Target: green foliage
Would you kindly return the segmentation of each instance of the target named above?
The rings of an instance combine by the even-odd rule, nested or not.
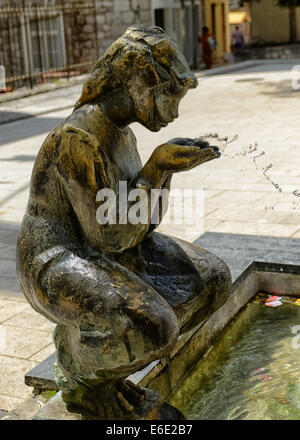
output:
[[[42,390],[40,393],[41,395],[47,399],[47,401],[57,393],[57,390]]]
[[[268,405],[267,410],[272,420],[300,420],[300,409],[290,404],[284,404],[277,402],[273,402]]]

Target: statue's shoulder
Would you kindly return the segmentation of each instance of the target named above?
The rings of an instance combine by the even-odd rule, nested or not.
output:
[[[92,163],[101,161],[102,157],[100,150],[102,149],[103,137],[97,126],[97,122],[94,121],[93,109],[91,110],[90,106],[85,105],[83,108],[76,110],[53,130],[57,156],[56,165],[59,171],[62,175],[70,177],[80,182],[90,168]]]
[[[60,150],[69,150],[71,146],[80,145],[81,149],[89,149],[98,148],[99,144],[101,140],[101,134],[95,125],[91,121],[87,121],[84,114],[83,114],[77,110],[56,127],[53,131],[55,137],[59,142]]]
[[[90,104],[86,104],[78,109],[74,110],[72,114],[61,123],[58,127],[57,135],[61,136],[64,141],[68,142],[71,138],[73,142],[80,142],[84,147],[85,143],[88,146],[97,147],[104,142],[108,132],[110,132],[110,127],[108,127],[110,122],[98,106]]]
[[[91,131],[72,123],[72,122],[67,121],[62,125],[60,126],[56,133],[57,136],[61,137],[62,143],[64,145],[79,143],[82,145],[93,146],[98,143],[98,136]]]

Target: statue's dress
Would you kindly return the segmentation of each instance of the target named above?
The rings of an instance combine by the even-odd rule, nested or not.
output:
[[[97,206],[96,195],[101,188],[111,188],[117,192],[119,181],[131,182],[142,169],[134,135],[129,128],[120,129],[110,121],[97,104],[86,104],[57,126],[47,137],[37,157],[32,176],[29,202],[18,239],[17,270],[24,294],[35,310],[57,324],[54,336],[61,382],[60,386],[67,391],[76,388],[76,383],[97,384],[111,378],[122,378],[143,367],[153,360],[165,356],[175,344],[179,334],[192,328],[205,320],[224,303],[230,292],[231,280],[229,269],[223,261],[204,249],[181,240],[151,231],[148,224],[102,225],[97,222],[96,215]]]

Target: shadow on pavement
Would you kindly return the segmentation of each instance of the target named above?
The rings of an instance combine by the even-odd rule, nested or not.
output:
[[[4,124],[15,121],[25,119],[32,117],[31,113],[16,112],[5,110],[0,110],[0,124]]]
[[[255,78],[245,78],[237,79],[234,81],[238,83],[251,82],[255,82],[264,81],[264,80],[263,76],[262,78],[258,78],[254,77]]]
[[[8,223],[4,222],[0,222],[0,274],[1,272],[0,281],[0,298],[3,293],[5,295],[23,297],[19,283],[17,277],[15,264],[16,254],[16,246],[18,234],[20,226],[19,224]]]
[[[296,65],[300,65],[300,59],[298,60],[290,60],[292,61],[287,60],[285,64],[285,62],[280,62],[264,63],[263,60],[259,64],[243,68],[243,69],[230,72],[227,73],[230,75],[239,75],[243,74],[264,73],[272,72],[289,71]],[[244,61],[248,61],[250,60],[246,60]]]
[[[262,84],[260,83],[257,85],[262,86],[264,86],[260,93],[267,96],[274,96],[282,98],[288,98],[295,97],[299,98],[300,89],[296,89],[292,87],[292,81],[287,79],[282,80],[274,82],[270,81],[266,81]]]
[[[32,116],[32,117],[20,121],[16,121],[2,125],[0,125],[0,146],[8,143],[17,141],[23,139],[28,138],[46,133],[48,134],[57,124],[64,120],[64,118],[46,117],[36,117]]]
[[[36,157],[35,155],[17,155],[10,158],[6,158],[0,159],[0,161],[13,161],[20,162],[31,161],[35,161]]]

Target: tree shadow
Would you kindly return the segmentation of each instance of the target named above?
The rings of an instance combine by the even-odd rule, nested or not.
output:
[[[27,117],[17,121],[6,123],[0,126],[0,145],[2,145],[13,142],[50,132],[57,124],[64,120],[64,118],[50,117],[37,117],[27,114]],[[1,119],[1,112],[0,113],[0,121]]]
[[[0,122],[1,124],[5,124],[19,120],[26,119],[32,117],[33,117],[33,115],[29,113],[26,113],[17,111],[0,110]]]
[[[257,78],[253,77],[255,78],[243,78],[235,80],[235,82],[239,83],[248,82],[257,82],[264,81],[264,78]]]
[[[0,159],[0,161],[13,161],[22,162],[29,161],[33,161],[37,158],[36,157],[35,155],[17,155],[10,158],[6,158]]]
[[[300,87],[298,90],[294,88],[293,88],[291,79],[282,79],[284,80],[276,81],[265,81],[262,83],[258,82],[256,86],[263,88],[263,90],[260,90],[260,94],[267,96],[275,96],[281,98],[299,98],[300,96]]]
[[[0,266],[5,263],[8,267],[15,267],[15,259],[17,238],[19,233],[20,225],[15,223],[11,223],[0,221]],[[24,296],[21,290],[15,270],[12,276],[12,273],[0,276],[0,299],[3,293],[5,297],[16,297],[23,298]]]

